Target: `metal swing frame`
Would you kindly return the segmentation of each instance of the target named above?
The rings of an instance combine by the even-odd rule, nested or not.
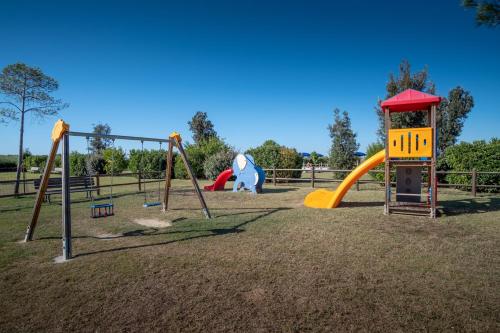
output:
[[[196,178],[195,178],[183,147],[181,138],[179,134],[174,131],[167,139],[116,135],[104,135],[92,133],[80,132],[71,132],[69,124],[60,119],[55,124],[51,135],[52,145],[42,178],[36,197],[30,221],[26,231],[24,241],[27,242],[32,241],[34,233],[39,217],[45,193],[60,143],[62,142],[62,243],[63,250],[62,258],[69,261],[72,257],[71,210],[70,180],[69,153],[70,155],[69,137],[72,136],[89,138],[94,137],[107,138],[113,140],[124,140],[158,142],[168,143],[167,162],[167,171],[165,177],[165,185],[162,211],[168,211],[168,202],[171,183],[173,160],[173,151],[174,145],[178,150],[180,155],[185,165],[191,180],[194,189],[200,202],[204,216],[210,220],[211,215],[199,186]]]

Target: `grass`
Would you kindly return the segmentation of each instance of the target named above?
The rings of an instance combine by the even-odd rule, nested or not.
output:
[[[500,327],[500,252],[500,196],[484,196],[472,198],[456,190],[440,194],[442,216],[436,222],[423,217],[382,214],[383,190],[350,191],[342,207],[334,210],[312,210],[302,206],[303,199],[310,190],[306,185],[267,185],[263,194],[255,196],[245,193],[218,192],[205,194],[214,219],[210,221],[203,219],[189,182],[175,180],[170,212],[163,214],[156,208],[141,208],[143,198],[135,193],[136,187],[121,188],[115,200],[117,215],[103,219],[90,219],[88,203],[79,195],[74,196],[73,212],[74,260],[61,264],[53,264],[52,259],[61,253],[59,204],[44,205],[33,243],[20,243],[30,215],[33,197],[0,199],[0,332],[47,331],[241,331],[276,331],[293,332],[316,331],[498,331]],[[173,221],[173,227],[161,229],[149,228],[134,223],[135,218],[154,218]]]

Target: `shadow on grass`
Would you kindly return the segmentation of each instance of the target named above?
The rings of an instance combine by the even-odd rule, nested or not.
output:
[[[186,230],[178,230],[159,232],[158,228],[140,229],[125,232],[120,235],[104,237],[88,236],[77,236],[72,239],[89,239],[108,240],[132,237],[138,237],[195,233],[205,233],[200,235],[187,236],[183,238],[172,240],[146,244],[119,247],[110,249],[81,253],[74,256],[74,258],[102,253],[106,253],[122,251],[134,249],[166,245],[173,243],[187,241],[200,238],[204,238],[239,233],[244,232],[243,227],[249,224],[271,215],[279,211],[291,209],[289,208],[272,208],[274,209],[236,213],[221,215],[219,216],[235,216],[240,215],[262,213],[257,216],[251,218],[247,220],[232,226],[224,228],[206,228]],[[39,240],[60,239],[60,237],[44,237]]]
[[[453,216],[463,214],[475,214],[491,212],[500,210],[500,198],[484,197],[480,197],[476,198],[472,198],[452,200],[447,200],[438,203],[442,206],[442,216]]]
[[[372,207],[382,207],[383,209],[384,203],[383,201],[371,201],[369,202],[341,202],[341,204],[337,207],[342,208],[353,208]]]

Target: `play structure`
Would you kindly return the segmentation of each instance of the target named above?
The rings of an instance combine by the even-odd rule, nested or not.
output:
[[[97,137],[111,140],[113,146],[115,140],[125,140],[140,141],[143,150],[143,143],[147,141],[160,143],[167,143],[168,147],[165,180],[165,186],[163,192],[163,201],[161,202],[160,187],[158,191],[158,201],[150,202],[144,200],[143,207],[157,206],[161,205],[163,211],[167,211],[171,182],[173,159],[173,147],[177,148],[187,170],[193,186],[201,205],[203,213],[208,220],[211,216],[202,193],[195,178],[183,147],[180,135],[174,131],[167,139],[128,136],[118,135],[108,135],[80,132],[73,132],[69,130],[69,125],[62,120],[58,120],[55,124],[51,135],[52,145],[43,175],[38,189],[32,214],[25,236],[25,243],[32,240],[48,185],[50,176],[58,150],[60,142],[62,142],[62,151],[61,155],[62,171],[61,179],[62,187],[62,223],[63,259],[67,260],[72,258],[71,213],[71,192],[75,192],[71,185],[69,158],[70,147],[69,142],[69,137],[87,137],[87,149],[90,149],[88,144],[90,137]],[[115,214],[115,205],[113,197],[114,155],[111,156],[111,175],[110,194],[107,202],[96,204],[92,196],[90,208],[92,217],[107,217]],[[89,173],[89,178],[93,177]]]
[[[252,156],[247,154],[238,154],[233,161],[232,169],[227,169],[220,174],[212,185],[205,186],[204,189],[208,191],[219,191],[224,190],[224,187],[227,181],[231,176],[235,175],[236,179],[233,188],[233,192],[244,190],[248,190],[254,193],[261,193],[263,184],[265,180],[265,173],[260,167],[256,165]]]
[[[335,191],[319,189],[308,194],[304,202],[305,206],[313,208],[336,208],[352,185],[370,170],[384,162],[385,188],[385,197],[384,214],[396,213],[425,214],[432,218],[436,218],[437,192],[436,165],[437,150],[436,123],[436,109],[442,98],[415,90],[409,89],[382,102],[381,106],[384,111],[386,138],[385,149],[381,151],[364,161],[345,178]],[[426,112],[427,127],[396,129],[391,128],[391,114],[396,112]],[[396,170],[396,191],[394,196],[391,185],[391,168]],[[424,170],[427,174],[427,192],[422,195],[422,174]],[[421,196],[425,196],[423,202]]]

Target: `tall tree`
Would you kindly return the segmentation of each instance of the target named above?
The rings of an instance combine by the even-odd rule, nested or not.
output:
[[[496,27],[500,22],[500,0],[486,1],[464,0],[462,2],[462,6],[466,8],[476,8],[476,23],[479,25],[484,25],[490,27]]]
[[[462,131],[464,122],[474,105],[473,98],[470,93],[458,85],[450,91],[448,97],[443,99],[437,110],[438,146],[438,152],[441,153],[449,146],[455,144]],[[389,98],[407,89],[414,89],[435,95],[435,85],[428,79],[428,72],[426,68],[414,74],[411,73],[411,67],[408,61],[404,60],[400,65],[400,71],[397,77],[390,73],[388,85],[386,87],[387,93],[386,98]],[[420,112],[403,112],[390,115],[393,128],[419,127],[425,127],[427,123],[426,113]],[[380,108],[380,100],[375,109],[379,120],[379,127],[377,131],[380,143],[385,143],[385,127],[383,110]]]
[[[428,78],[428,70],[425,68],[413,74],[411,72],[411,65],[407,60],[403,60],[399,66],[399,75],[395,76],[392,72],[389,76],[389,81],[386,86],[387,93],[385,99],[392,97],[407,89],[413,89],[431,94],[435,94],[435,86]],[[424,113],[418,112],[404,112],[393,114],[391,118],[394,128],[399,128],[425,126],[426,117]],[[379,102],[375,109],[379,122],[379,126],[377,132],[380,142],[385,142],[385,128],[384,113]]]
[[[455,144],[462,131],[464,122],[474,105],[474,101],[470,93],[459,86],[457,86],[449,92],[448,97],[443,99],[438,109],[437,115],[438,147],[439,154],[440,153],[444,152],[446,148]]]
[[[90,143],[91,149],[93,153],[100,153],[105,149],[111,146],[112,140],[107,138],[98,137],[95,137],[91,138]],[[93,132],[94,134],[103,135],[110,135],[111,133],[111,128],[108,124],[104,124],[98,123],[100,124],[93,124]]]
[[[0,75],[0,93],[5,97],[1,102],[0,115],[3,122],[8,119],[20,122],[19,142],[15,189],[15,194],[19,194],[19,185],[22,168],[23,154],[23,146],[25,122],[26,115],[30,113],[35,116],[40,118],[57,115],[59,111],[67,107],[68,103],[64,103],[59,99],[54,98],[51,94],[57,90],[59,86],[57,81],[53,78],[44,74],[41,69],[35,67],[31,67],[23,63],[17,63],[6,66],[2,71]]]
[[[212,123],[208,118],[207,113],[205,112],[198,111],[188,123],[190,129],[193,134],[193,139],[196,144],[204,140],[208,139],[212,137],[217,137],[217,134]]]
[[[334,111],[334,123],[328,126],[328,128],[332,142],[330,152],[330,166],[337,169],[352,169],[356,164],[356,159],[355,152],[359,149],[359,145],[356,140],[356,135],[351,128],[351,121],[347,111],[340,112],[340,111],[337,107]]]

